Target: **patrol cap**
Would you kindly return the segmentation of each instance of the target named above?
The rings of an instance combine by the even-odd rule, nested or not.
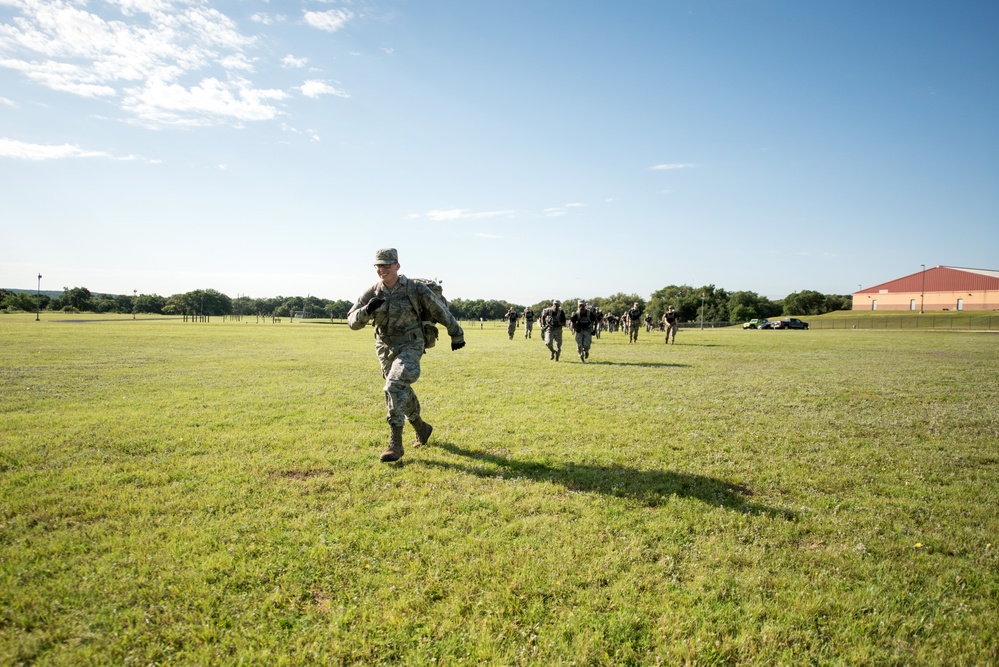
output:
[[[586,301],[584,300],[579,300],[577,305],[581,306],[585,306],[586,305]]]
[[[560,300],[556,299],[555,299],[552,301],[553,305],[561,305],[561,304]]]
[[[390,265],[398,263],[398,254],[396,248],[384,248],[376,251],[374,265]]]

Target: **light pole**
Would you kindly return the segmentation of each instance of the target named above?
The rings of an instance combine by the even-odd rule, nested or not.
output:
[[[920,314],[924,314],[924,306],[923,308],[925,285],[925,264],[921,264],[922,270],[921,296],[920,301]]]
[[[133,289],[133,320],[137,319],[136,318],[136,306],[137,290]]]
[[[704,321],[705,299],[705,294],[706,293],[702,292],[702,306],[700,315],[701,315],[700,329],[703,330],[704,326]]]
[[[43,275],[39,273],[37,277],[38,281],[36,291],[36,321],[40,321],[40,281]]]

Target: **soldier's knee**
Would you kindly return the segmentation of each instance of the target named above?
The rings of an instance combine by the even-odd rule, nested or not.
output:
[[[385,394],[398,395],[404,395],[410,390],[410,383],[395,379],[387,380],[384,388]]]

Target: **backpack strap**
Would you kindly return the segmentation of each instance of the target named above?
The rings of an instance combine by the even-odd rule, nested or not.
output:
[[[421,321],[425,319],[419,302],[419,298],[416,292],[418,288],[416,286],[416,281],[407,278],[407,294],[414,309],[418,317]]]

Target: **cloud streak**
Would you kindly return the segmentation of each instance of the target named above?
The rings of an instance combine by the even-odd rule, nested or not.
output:
[[[101,151],[86,150],[72,144],[53,145],[33,144],[7,138],[0,137],[0,157],[37,161],[76,158],[102,158],[125,161],[143,159],[135,156],[116,157],[108,153]]]
[[[282,89],[259,87],[253,80],[259,37],[242,33],[234,21],[204,2],[173,0],[130,1],[100,5],[100,14],[88,10],[95,6],[63,0],[31,1],[1,0],[14,16],[0,27],[0,67],[17,72],[38,85],[58,92],[111,102],[142,124],[201,126],[271,120],[286,113],[281,103],[291,96]],[[353,16],[347,9],[306,13],[305,20],[312,27],[331,32],[342,28]],[[322,82],[306,81],[297,88],[308,96],[349,96]],[[281,63],[287,68],[302,68],[308,60],[287,55]],[[255,14],[251,22],[260,25],[270,24],[270,18]]]
[[[336,32],[345,26],[352,19],[352,13],[348,10],[333,9],[321,12],[311,11],[305,11],[303,16],[305,23],[314,28],[328,32]]]
[[[351,97],[349,94],[334,87],[322,81],[316,80],[309,80],[302,84],[298,89],[301,93],[307,97],[314,99],[318,98],[323,95],[332,95],[347,98]]]
[[[666,170],[679,170],[692,168],[696,165],[687,163],[673,163],[671,164],[663,164],[655,165],[649,168],[649,170],[657,171]]]
[[[474,212],[466,209],[436,209],[423,214],[414,214],[406,218],[415,218],[424,217],[430,220],[442,222],[460,220],[475,220],[506,216],[511,216],[514,212],[511,210],[487,211]]]

